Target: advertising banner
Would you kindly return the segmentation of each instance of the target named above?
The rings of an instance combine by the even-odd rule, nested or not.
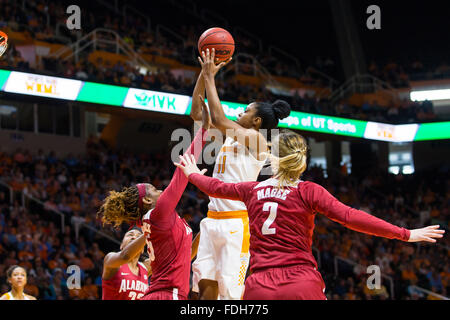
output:
[[[185,114],[191,99],[189,96],[174,94],[153,91],[130,88],[126,96],[123,106],[129,108],[160,112],[170,113],[183,115]]]
[[[190,96],[110,85],[28,73],[5,70],[0,70],[0,90],[5,92],[93,103],[182,115],[189,115],[192,101]],[[341,135],[382,141],[397,142],[403,142],[446,139],[450,139],[450,122],[441,122],[417,124],[395,125],[375,122],[365,121],[292,111],[290,116],[280,121],[279,127],[300,130],[318,132],[326,134]],[[222,101],[221,103],[226,116],[232,120],[236,120],[238,115],[244,112],[247,105],[233,102]]]
[[[77,97],[82,84],[82,81],[34,74],[12,71],[4,87],[3,91],[13,93],[46,97],[70,100],[75,100]]]

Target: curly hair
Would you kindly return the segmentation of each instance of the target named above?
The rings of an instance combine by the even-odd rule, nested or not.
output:
[[[122,223],[126,222],[128,223],[133,222],[141,218],[141,214],[138,206],[139,196],[139,189],[135,186],[123,188],[121,192],[114,191],[110,191],[108,196],[105,200],[98,213],[98,215],[102,215],[101,219],[103,224],[111,224],[114,228],[118,228]]]

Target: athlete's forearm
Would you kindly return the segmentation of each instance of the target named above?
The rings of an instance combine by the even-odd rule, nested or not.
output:
[[[151,215],[152,221],[161,220],[160,222],[167,222],[162,220],[174,211],[188,183],[188,180],[181,169],[177,168],[176,169],[169,185],[164,191],[158,199],[154,210]],[[206,142],[207,130],[201,127],[197,133],[194,139],[185,154],[192,154],[197,160],[203,148],[203,147]]]
[[[197,173],[189,174],[189,182],[197,186],[201,191],[210,196],[216,198],[221,198],[225,199],[242,201],[241,196],[238,191],[235,183],[224,183],[218,179],[205,176]]]
[[[396,239],[404,241],[408,241],[410,236],[410,231],[404,228],[396,226],[362,211],[353,208],[349,208],[344,212],[338,215],[339,222],[348,228],[356,231],[372,235],[386,238],[391,239]],[[331,216],[328,217],[332,219]]]
[[[224,112],[218,95],[214,77],[210,76],[211,77],[204,77],[205,88],[208,102],[208,105],[210,109],[211,119],[213,125],[219,129],[221,129],[225,126],[227,121],[231,121],[226,116]]]
[[[194,88],[192,99],[192,103],[191,107],[190,116],[194,121],[201,121],[202,119],[202,110],[200,98],[199,96],[205,97],[205,84],[202,70],[197,79],[196,84]]]
[[[104,267],[111,268],[117,268],[124,264],[129,262],[135,258],[144,248],[146,243],[146,239],[144,234],[143,234],[128,244],[119,252],[115,253],[111,253],[106,256],[104,260]]]

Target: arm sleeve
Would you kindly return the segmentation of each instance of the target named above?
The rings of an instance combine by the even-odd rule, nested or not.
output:
[[[308,190],[306,193],[306,197],[312,209],[312,210],[323,214],[332,220],[339,223],[348,228],[362,233],[392,239],[396,239],[404,241],[408,241],[410,236],[410,230],[396,226],[362,211],[350,207],[340,202],[334,197],[324,188],[314,183],[309,183]]]
[[[177,168],[176,169],[169,185],[160,196],[150,217],[151,223],[156,225],[161,228],[170,228],[175,220],[176,216],[175,209],[188,183],[188,179],[187,178],[181,169]],[[207,130],[201,128],[197,133],[189,148],[184,155],[193,154],[197,160],[206,142]]]
[[[189,182],[197,186],[201,191],[210,196],[215,198],[219,198],[232,200],[236,200],[245,202],[245,196],[248,195],[250,190],[254,183],[255,182],[233,183],[225,183],[218,179],[202,175],[197,173],[189,174]]]

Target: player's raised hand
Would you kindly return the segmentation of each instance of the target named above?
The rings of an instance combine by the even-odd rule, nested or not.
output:
[[[190,177],[188,176],[193,173],[197,173],[203,175],[206,173],[207,169],[200,170],[197,166],[195,157],[191,154],[187,154],[187,155],[180,156],[180,163],[174,163],[174,165],[182,170],[186,176],[186,177]]]
[[[226,61],[220,62],[220,63],[216,65],[217,60],[215,57],[215,50],[213,47],[212,50],[206,49],[206,52],[202,50],[202,58],[198,56],[198,59],[202,67],[202,71],[204,76],[207,77],[214,77],[220,69],[229,63],[232,59],[232,57]]]
[[[436,242],[435,238],[442,238],[445,231],[439,229],[439,225],[433,225],[435,226],[430,226],[418,229],[410,230],[410,237],[408,241],[409,242],[421,242],[421,241],[434,243]]]

